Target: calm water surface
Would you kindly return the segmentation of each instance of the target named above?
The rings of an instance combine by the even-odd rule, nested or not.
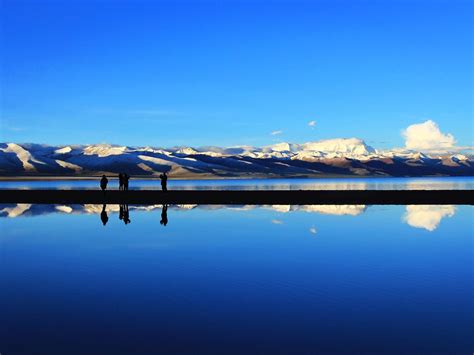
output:
[[[266,179],[190,180],[168,180],[169,188],[179,190],[187,189],[224,190],[296,190],[300,189],[307,190],[326,190],[330,189],[341,190],[363,190],[367,189],[386,190],[437,189],[474,189],[474,177],[438,177],[434,178],[332,178],[310,179]],[[99,185],[98,179],[93,180],[17,181],[0,181],[0,189],[97,189]],[[132,179],[130,181],[130,189],[161,189],[160,180]],[[118,189],[118,181],[111,176],[109,183],[109,189]]]
[[[474,325],[473,290],[473,206],[374,206],[356,205],[334,206],[169,206],[165,212],[161,206],[128,206],[128,224],[124,223],[125,206],[77,205],[11,205],[0,205],[0,312],[1,316],[0,349],[1,354],[362,354],[471,354],[474,349],[472,334]]]

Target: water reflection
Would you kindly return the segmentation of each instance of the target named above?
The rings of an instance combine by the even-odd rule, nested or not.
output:
[[[27,353],[70,354],[70,344],[77,344],[74,353],[114,353],[165,354],[201,353],[210,354],[317,354],[463,354],[472,349],[473,308],[472,303],[472,206],[382,206],[378,205],[304,206],[129,205],[11,205],[0,205],[0,276],[2,313],[1,352],[6,354]],[[124,225],[123,217],[128,208],[131,223]],[[105,210],[108,220],[104,227],[100,216]],[[428,225],[432,218],[435,212],[439,219]],[[263,345],[255,351],[255,343]]]
[[[164,226],[166,226],[168,222],[168,218],[167,213],[168,205],[164,204],[162,208],[160,224]]]
[[[129,208],[128,204],[121,204],[119,207],[119,220],[123,221],[125,225],[129,224],[131,221],[129,217]]]
[[[15,204],[11,206],[7,206],[0,210],[0,216],[3,217],[8,217],[12,218],[24,215],[29,211],[32,205],[30,204]]]
[[[437,229],[442,219],[446,217],[453,217],[456,211],[456,207],[452,205],[407,205],[406,208],[406,212],[403,219],[409,225],[415,228],[422,228],[427,230],[431,232]]]
[[[102,210],[100,214],[100,217],[102,222],[104,226],[107,224],[108,220],[108,216],[106,210],[106,204],[104,204],[102,208]]]
[[[258,209],[269,210],[279,214],[295,213],[299,212],[338,216],[359,216],[367,212],[370,206],[364,205],[197,205],[193,204],[173,205],[130,205],[125,204],[119,205],[78,204],[70,205],[45,205],[23,204],[0,204],[0,217],[12,218],[44,215],[57,213],[62,214],[96,214],[100,216],[101,221],[104,226],[108,223],[110,213],[114,214],[118,213],[118,218],[126,225],[131,224],[130,210],[138,212],[149,212],[161,209],[160,225],[164,226],[168,225],[168,208],[183,212],[198,209],[211,211],[216,210],[250,211]],[[457,208],[453,205],[407,205],[401,220],[411,227],[424,229],[431,232],[438,228],[443,218],[448,218],[455,215]],[[272,218],[270,223],[281,226],[285,222],[280,218]],[[312,226],[309,230],[311,234],[316,234],[316,227]]]
[[[426,177],[412,178],[379,177],[359,178],[319,178],[315,179],[307,178],[277,179],[242,179],[208,180],[173,180],[168,183],[170,190],[300,190],[366,190],[370,189],[381,190],[412,190],[416,189],[433,190],[456,190],[461,189],[465,190],[474,189],[474,177]],[[0,189],[61,189],[65,190],[80,189],[97,190],[97,180],[38,180],[24,181],[18,180],[0,181]],[[160,180],[148,179],[134,179],[131,189],[138,190],[161,190]]]

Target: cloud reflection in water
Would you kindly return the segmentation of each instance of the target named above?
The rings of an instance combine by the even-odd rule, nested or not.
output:
[[[247,205],[232,206],[228,205],[200,205],[188,204],[186,205],[173,205],[168,207],[174,211],[187,211],[195,209],[215,210],[226,209],[237,211],[250,211],[256,209],[265,209],[284,214],[294,212],[302,212],[328,215],[347,216],[357,216],[365,213],[369,206],[363,205]],[[14,218],[19,217],[36,216],[53,213],[68,214],[100,214],[103,207],[101,204],[69,205],[43,205],[21,204],[4,204],[0,206],[0,217]],[[446,217],[452,217],[456,212],[456,207],[452,205],[407,205],[405,213],[402,218],[403,222],[414,228],[421,228],[431,232],[437,229],[442,219]],[[156,205],[130,205],[129,209],[135,212],[161,210],[162,208],[161,203]],[[107,213],[119,213],[120,209],[119,205],[112,204],[107,206]],[[273,224],[283,224],[282,219],[275,218],[271,220]],[[316,227],[313,226],[309,229],[311,234],[316,234]]]
[[[407,205],[406,208],[406,212],[403,219],[407,224],[415,228],[422,228],[427,230],[431,232],[438,228],[441,221],[444,217],[453,217],[456,211],[456,207],[452,205]]]

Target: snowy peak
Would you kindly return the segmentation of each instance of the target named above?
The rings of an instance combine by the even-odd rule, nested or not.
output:
[[[124,146],[114,146],[107,144],[100,144],[96,145],[92,145],[86,146],[83,150],[84,155],[96,155],[99,157],[105,157],[115,155],[119,155],[124,154],[127,150],[128,148]]]
[[[277,152],[295,152],[300,149],[300,145],[296,144],[289,143],[285,142],[281,142],[281,143],[276,144],[265,147],[264,150],[272,151]]]
[[[198,154],[200,153],[193,148],[189,147],[181,147],[175,152],[179,154],[190,155]]]
[[[343,156],[341,155],[352,156],[368,156],[376,153],[376,150],[370,146],[367,145],[363,140],[356,138],[344,138],[340,139],[335,139],[323,140],[314,142],[310,142],[303,144],[303,151],[314,151],[323,153],[327,155],[329,154]]]
[[[395,150],[380,152],[369,146],[359,138],[324,140],[297,144],[285,142],[263,147],[243,146],[225,148],[213,147],[194,148],[190,147],[159,148],[149,147],[132,147],[103,144],[81,146],[77,145],[51,146],[35,144],[24,144],[6,143],[0,144],[0,176],[38,176],[91,176],[106,173],[116,174],[125,171],[134,176],[156,176],[165,171],[171,173],[173,177],[188,178],[279,177],[351,176],[474,176],[474,160],[472,155],[452,154],[434,156],[413,151]]]

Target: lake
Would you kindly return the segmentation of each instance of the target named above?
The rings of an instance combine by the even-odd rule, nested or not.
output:
[[[293,205],[239,206],[175,205],[164,208],[160,205],[146,206],[58,205],[0,204],[1,313],[0,352],[4,354],[87,354],[96,353],[141,354],[471,354],[474,348],[473,267],[473,206],[441,206]]]
[[[390,177],[378,178],[372,177],[370,178],[330,178],[308,179],[299,178],[291,179],[233,179],[211,180],[168,180],[169,189],[183,190],[290,190],[405,190],[427,189],[432,190],[436,189],[455,190],[474,190],[474,177],[432,177],[410,178],[396,178]],[[0,189],[99,189],[99,179],[93,180],[46,180],[24,181],[0,181]],[[145,189],[150,190],[161,189],[160,181],[151,179],[132,179],[130,181],[130,189]],[[110,177],[108,189],[118,189],[118,181]]]

